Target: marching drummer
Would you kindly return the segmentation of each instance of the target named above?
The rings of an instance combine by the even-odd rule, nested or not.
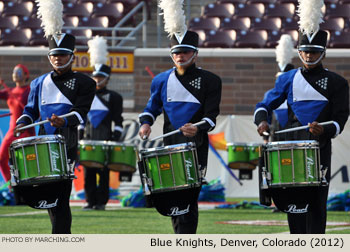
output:
[[[185,17],[180,14],[183,13],[181,1],[166,0],[160,1],[160,7],[164,12],[166,30],[169,34],[171,38],[171,57],[176,67],[159,74],[153,79],[151,86],[151,96],[143,112],[139,116],[141,126],[139,132],[141,139],[149,138],[151,131],[151,127],[159,114],[163,111],[164,115],[164,134],[180,128],[181,133],[163,138],[164,145],[169,145],[190,142],[195,142],[199,161],[200,169],[204,178],[206,172],[208,153],[208,136],[207,132],[213,129],[216,124],[216,118],[219,113],[219,106],[221,98],[221,79],[217,75],[199,68],[195,64],[198,52],[198,34],[192,31],[187,30],[185,24]],[[187,189],[171,192],[160,193],[151,195],[151,199],[158,212],[171,217],[173,229],[175,233],[196,233],[198,222],[198,199],[200,187],[193,189]],[[193,124],[202,120],[206,121],[203,125],[195,126]]]
[[[62,16],[62,12],[63,6],[60,0],[40,0],[38,4],[38,16],[42,18],[42,23],[49,46],[48,59],[54,70],[35,79],[31,83],[31,88],[27,104],[24,109],[23,115],[17,120],[17,126],[14,131],[15,134],[19,133],[22,126],[31,124],[40,119],[48,119],[50,123],[41,124],[39,131],[39,135],[54,135],[59,134],[65,137],[67,149],[67,157],[69,161],[70,167],[74,167],[74,163],[76,159],[77,147],[77,125],[83,123],[89,110],[94,97],[96,83],[88,76],[71,70],[74,59],[75,37],[69,34],[61,33],[63,23]],[[71,225],[72,219],[69,202],[72,186],[72,179],[62,180],[62,181],[45,184],[37,186],[27,186],[16,188],[22,199],[24,199],[25,203],[36,209],[48,209],[48,211],[52,226],[52,233],[71,233]],[[69,112],[74,113],[69,117],[64,118],[58,117]]]
[[[299,5],[300,27],[298,53],[304,67],[288,71],[277,78],[274,88],[263,101],[257,104],[254,117],[260,135],[269,130],[267,119],[278,106],[287,98],[288,110],[288,120],[286,128],[292,128],[303,125],[308,125],[310,129],[290,132],[286,134],[286,140],[318,140],[320,148],[320,161],[323,168],[327,168],[326,179],[330,182],[331,168],[331,140],[341,133],[348,118],[349,112],[349,93],[348,82],[341,76],[324,68],[322,62],[325,56],[327,40],[327,32],[319,29],[319,23],[322,19],[322,11],[323,1],[315,0],[301,0]],[[289,229],[291,233],[325,233],[326,221],[326,205],[329,185],[317,187],[315,191],[307,188],[297,190],[299,199],[304,198],[304,194],[310,195],[305,199],[305,204],[300,206],[292,200],[282,210],[288,214]],[[323,126],[319,122],[333,121],[333,123]],[[274,201],[279,201],[277,197]]]
[[[79,126],[79,138],[86,140],[104,140],[117,141],[119,140],[123,130],[122,125],[123,119],[122,115],[123,109],[123,99],[121,95],[114,91],[107,89],[107,86],[110,78],[111,68],[106,64],[108,55],[107,48],[107,42],[103,37],[97,36],[90,40],[88,42],[90,58],[90,62],[94,69],[92,77],[97,83],[96,87],[97,91],[89,112],[87,123]],[[109,176],[110,170],[106,167],[101,168],[93,167],[84,167],[84,188],[86,197],[87,205],[82,208],[85,210],[105,210],[105,206],[109,199]],[[97,186],[97,173],[99,176],[99,182]],[[112,131],[112,123],[114,127]]]

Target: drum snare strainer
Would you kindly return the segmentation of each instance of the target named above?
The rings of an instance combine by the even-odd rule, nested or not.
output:
[[[307,141],[285,141],[266,143],[264,155],[265,157],[265,166],[267,169],[267,175],[269,187],[282,187],[305,186],[319,186],[321,182],[320,165],[320,160],[319,143],[316,141],[311,140]]]

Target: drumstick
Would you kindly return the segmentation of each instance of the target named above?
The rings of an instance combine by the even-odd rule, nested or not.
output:
[[[167,133],[154,138],[149,141],[151,141],[158,140],[156,139],[167,137],[169,136],[180,132],[180,129],[178,129]],[[194,126],[198,126],[203,124],[207,122],[203,120],[203,121],[198,122],[192,125]]]
[[[17,130],[22,130],[37,126],[48,122],[50,121],[46,119],[47,120],[45,120],[35,123],[30,124],[22,127]],[[71,116],[75,114],[75,112],[71,112],[63,115],[58,116],[59,118],[63,118]]]
[[[2,114],[1,113],[0,118],[8,116],[11,116],[13,114],[11,113],[4,113],[6,114]]]
[[[305,125],[307,126],[301,126],[288,129],[277,131],[274,133],[277,134],[289,132],[301,130],[309,128],[311,126]],[[329,121],[325,122],[322,122],[318,124],[321,125],[323,125],[321,126],[326,125],[333,124],[335,122],[333,121]]]

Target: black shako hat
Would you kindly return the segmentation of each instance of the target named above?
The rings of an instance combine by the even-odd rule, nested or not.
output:
[[[197,46],[198,48],[199,37],[197,33],[192,31],[187,30],[185,34],[182,38],[175,34],[174,33],[171,37],[171,53],[185,52],[190,51],[196,51],[198,50]]]
[[[298,50],[301,51],[312,51],[321,52],[325,50],[326,48],[328,35],[326,31],[320,30],[315,33],[311,34],[310,36],[303,34],[299,31],[299,37]]]
[[[108,66],[104,64],[95,64],[94,66],[94,70],[92,74],[93,77],[103,76],[104,77],[109,77],[111,73],[111,68]]]
[[[75,38],[73,35],[65,33],[60,33],[62,34],[53,35],[49,35],[48,37],[49,51],[49,55],[69,54],[73,54],[75,47]]]

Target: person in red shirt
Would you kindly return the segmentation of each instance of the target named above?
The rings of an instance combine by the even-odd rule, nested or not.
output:
[[[11,114],[9,129],[3,140],[1,144],[0,151],[0,170],[5,182],[9,181],[11,177],[10,172],[10,168],[8,163],[9,159],[9,148],[12,142],[17,139],[31,136],[35,135],[34,128],[30,128],[20,135],[20,137],[16,137],[13,135],[13,131],[16,126],[16,120],[22,115],[25,104],[26,106],[28,95],[29,95],[30,87],[27,83],[29,79],[29,72],[26,66],[19,64],[14,67],[13,71],[12,78],[16,85],[14,88],[8,88],[0,78],[1,86],[4,88],[0,90],[0,99],[6,100]]]

